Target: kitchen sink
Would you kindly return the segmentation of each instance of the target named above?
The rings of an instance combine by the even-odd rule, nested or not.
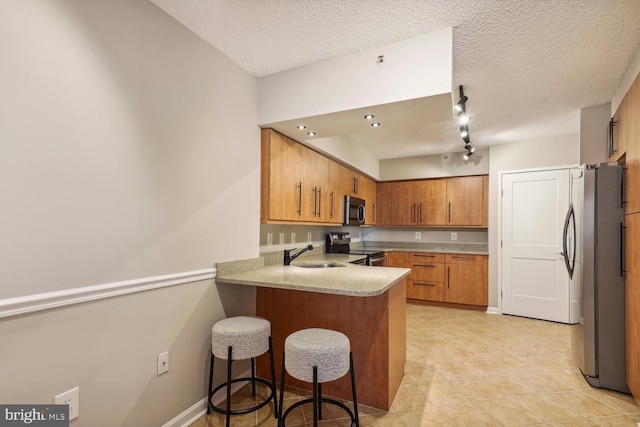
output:
[[[326,268],[341,267],[345,267],[345,265],[339,263],[333,262],[322,262],[308,261],[306,262],[302,262],[293,264],[294,266],[306,268]]]

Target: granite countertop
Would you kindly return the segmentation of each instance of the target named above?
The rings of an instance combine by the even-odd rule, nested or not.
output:
[[[226,269],[224,265],[219,266],[216,281],[224,283],[275,288],[361,297],[367,297],[381,295],[410,273],[411,269],[403,268],[373,267],[350,264],[351,261],[362,259],[363,256],[321,253],[316,255],[301,257],[293,261],[290,266],[276,265],[253,269],[249,271],[238,272],[242,268]],[[341,267],[321,268],[307,268],[299,266],[304,264],[330,262],[341,265]]]

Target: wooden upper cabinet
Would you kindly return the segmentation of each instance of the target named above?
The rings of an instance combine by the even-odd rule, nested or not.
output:
[[[447,225],[472,226],[483,226],[485,222],[485,201],[484,176],[468,176],[466,177],[447,178]]]
[[[393,225],[417,225],[418,211],[419,187],[415,181],[400,181],[392,183],[391,188],[392,196],[391,194],[392,209],[391,220]]]
[[[392,218],[393,206],[392,202],[393,186],[394,183],[390,182],[384,182],[376,184],[376,225],[392,225]]]
[[[263,223],[269,220],[302,221],[303,197],[303,183],[306,171],[306,149],[296,142],[270,129],[263,129],[261,135],[261,219]]]
[[[361,175],[359,178],[360,192],[359,197],[364,199],[366,208],[365,221],[365,225],[375,225],[377,217],[377,204],[376,183],[372,180],[366,177]]]
[[[629,123],[627,113],[628,95],[623,98],[623,99],[613,117],[613,136],[608,143],[607,152],[607,162],[616,162],[620,160],[622,156],[626,154],[627,145],[628,127]]]
[[[625,98],[627,99],[627,142],[626,164],[627,168],[626,177],[626,205],[625,209],[627,214],[640,213],[640,73],[636,78]]]
[[[429,180],[417,181],[418,191],[419,196],[418,203],[418,224],[427,226],[436,225],[447,225],[447,207],[446,203],[447,197],[447,184],[445,179],[430,179]]]
[[[328,199],[327,203],[328,207],[328,222],[339,224],[344,224],[344,197],[347,193],[348,189],[347,183],[349,172],[347,168],[332,160],[329,160],[329,176]]]

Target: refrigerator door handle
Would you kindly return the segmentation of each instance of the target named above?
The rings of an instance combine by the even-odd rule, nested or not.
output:
[[[568,210],[565,220],[563,231],[563,250],[562,252],[567,270],[571,280],[573,278],[575,263],[576,250],[575,245],[576,244],[575,239],[576,234],[575,213],[573,204],[571,203]],[[567,243],[569,228],[570,224],[572,224],[572,253],[572,261],[569,260],[568,241]]]

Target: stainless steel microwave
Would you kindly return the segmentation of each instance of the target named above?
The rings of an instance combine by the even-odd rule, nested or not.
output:
[[[345,214],[344,225],[365,225],[365,215],[366,211],[365,204],[365,200],[347,195],[345,197]]]

